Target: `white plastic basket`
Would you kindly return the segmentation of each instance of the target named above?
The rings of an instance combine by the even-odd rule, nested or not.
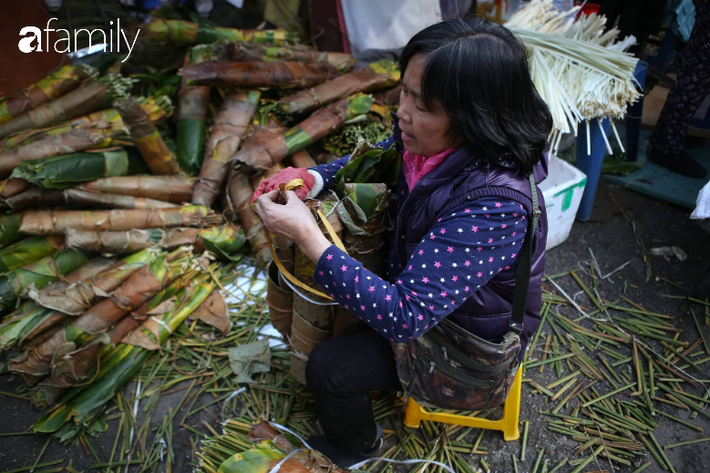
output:
[[[548,228],[547,249],[550,249],[562,243],[568,238],[578,210],[587,179],[583,172],[556,156],[551,156],[548,168],[548,178],[539,185],[543,192],[548,218]]]

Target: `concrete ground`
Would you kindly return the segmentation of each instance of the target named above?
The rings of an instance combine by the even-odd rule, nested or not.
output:
[[[648,197],[613,188],[612,194],[618,205],[627,208],[646,247],[679,246],[689,255],[683,263],[674,259],[667,261],[660,257],[651,257],[653,278],[646,284],[646,266],[630,222],[619,213],[616,204],[608,198],[609,188],[601,186],[597,200],[597,213],[605,222],[576,223],[567,242],[548,252],[547,273],[554,274],[572,269],[589,260],[591,248],[603,273],[608,272],[629,261],[628,265],[612,277],[614,283],[600,282],[600,294],[607,300],[617,299],[626,283],[627,297],[651,311],[675,316],[677,326],[683,329],[681,339],[695,341],[698,335],[688,312],[689,307],[683,300],[663,298],[664,294],[685,294],[681,290],[656,278],[660,276],[689,288],[710,258],[710,237],[702,232],[697,224],[688,219],[689,211]],[[578,443],[547,431],[545,419],[537,412],[549,409],[545,396],[532,394],[529,385],[524,385],[521,419],[530,421],[526,458],[520,468],[520,472],[531,472],[537,451],[544,448],[550,465],[554,465],[564,457],[573,458],[572,451]],[[0,436],[0,471],[7,471],[33,464],[47,442],[47,436],[31,435]],[[24,401],[3,393],[0,397],[0,434],[26,431],[41,414]],[[482,443],[489,451],[486,461],[494,472],[512,472],[511,454],[520,455],[521,441],[505,443],[499,432],[485,432]],[[705,473],[710,463],[710,449],[705,443],[665,451],[679,473]],[[97,461],[80,446],[65,446],[52,439],[43,454],[39,464],[58,459],[72,460],[75,469],[87,471]],[[665,418],[660,418],[655,434],[660,445],[708,435],[698,433]],[[193,456],[188,438],[193,434],[176,426],[174,441],[176,456],[173,472],[191,471]],[[114,443],[117,420],[109,422],[109,431],[90,440],[100,458],[107,459]],[[207,433],[203,421],[217,428],[219,414],[217,405],[192,417],[190,424]],[[179,392],[161,398],[158,409],[153,418],[157,426],[169,406],[178,404],[185,392]],[[0,391],[11,394],[20,382],[4,374],[0,379]],[[535,368],[525,375],[545,384],[551,382],[553,376],[549,368],[540,376]],[[580,291],[571,278],[566,277],[558,281],[571,296]],[[582,471],[612,470],[608,462],[600,460],[599,466],[593,463]],[[692,422],[710,433],[710,419],[700,416]],[[702,379],[710,379],[710,364],[704,364],[702,373],[692,373]],[[662,406],[665,411],[684,418],[688,415],[670,406]],[[645,472],[661,472],[660,467],[649,457],[653,464]],[[631,472],[634,468],[620,468],[615,464],[614,472]],[[210,395],[197,401],[205,403],[213,399]],[[577,301],[590,305],[583,294]],[[560,472],[572,471],[571,467],[565,466]],[[710,337],[710,327],[704,327],[706,335]],[[472,463],[478,468],[479,460],[474,459]],[[157,471],[166,471],[162,463]],[[702,307],[695,305],[696,313]]]

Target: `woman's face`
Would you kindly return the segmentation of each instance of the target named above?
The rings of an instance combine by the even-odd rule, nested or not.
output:
[[[425,54],[417,53],[410,59],[402,80],[402,90],[400,96],[400,104],[397,114],[399,118],[399,126],[402,132],[402,139],[406,150],[415,155],[429,157],[450,148],[460,146],[462,139],[452,139],[451,126],[451,121],[440,102],[436,99],[428,109],[421,98],[421,83],[426,63]]]

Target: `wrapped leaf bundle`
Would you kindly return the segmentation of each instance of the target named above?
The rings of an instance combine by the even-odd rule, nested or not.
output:
[[[58,406],[38,420],[33,427],[36,432],[56,432],[70,420],[75,424],[87,426],[93,422],[103,408],[143,365],[154,350],[159,348],[179,325],[204,302],[214,289],[215,283],[210,281],[192,285],[178,292],[175,297],[176,301],[173,309],[164,314],[155,316],[160,322],[149,318],[140,326],[131,332],[111,351],[102,357],[100,369],[95,377],[96,381],[88,386],[78,386],[71,389],[63,396]]]
[[[119,129],[123,129],[123,122],[117,110],[110,108],[95,112],[45,128],[34,129],[14,134],[4,139],[0,144],[3,152],[43,140],[53,136],[59,135],[78,128],[89,128],[93,127]],[[173,107],[168,96],[156,96],[158,97],[138,98],[141,106],[154,124],[161,122],[172,113]]]
[[[32,301],[25,301],[20,308],[8,315],[0,326],[0,350],[13,347],[33,338],[59,323],[67,317],[65,314],[41,306]],[[66,275],[60,280],[53,282],[42,290],[61,291],[72,284],[92,277],[112,265],[113,261],[106,258],[94,258]]]
[[[212,211],[204,207],[188,205],[179,208],[161,209],[79,211],[31,211],[0,215],[0,243],[4,245],[15,241],[21,234],[34,235],[60,235],[71,229],[93,230],[98,231],[106,230],[119,231],[129,230],[137,228],[167,228],[185,226],[206,226],[215,225],[221,223],[221,218]]]
[[[114,176],[123,176],[146,172],[147,168],[140,155],[134,147],[96,152],[88,152],[62,155],[46,159],[39,159],[20,162],[13,172],[11,177],[23,179],[37,186],[52,189],[61,189],[71,187],[75,184],[83,182],[93,181],[100,178]]]
[[[0,125],[0,139],[11,134],[25,130],[43,127],[55,123],[67,120],[107,108],[113,100],[131,88],[133,80],[115,75],[110,75],[103,78],[88,81],[80,87],[50,102],[40,106]]]
[[[60,202],[62,199],[61,191],[54,189],[45,189],[40,187],[32,186],[28,190],[9,198],[5,202],[8,207],[13,210],[20,210],[32,207],[40,207],[44,206],[55,205]]]
[[[70,205],[80,205],[93,206],[117,209],[157,209],[180,208],[179,204],[172,203],[153,199],[114,194],[100,193],[93,192],[80,189],[67,189],[61,192],[63,201]]]
[[[214,128],[209,139],[199,176],[194,188],[191,203],[210,207],[218,195],[227,172],[226,163],[238,150],[245,132],[252,119],[261,95],[258,91],[227,93],[219,113],[216,118]]]
[[[338,129],[347,121],[369,112],[373,102],[371,97],[366,95],[358,95],[342,99],[319,110],[310,117],[281,135],[274,135],[268,140],[264,139],[250,147],[245,147],[235,155],[232,160],[235,166],[245,165],[249,168],[260,170],[266,170],[273,166],[287,156],[294,153],[319,140],[333,131]]]
[[[253,255],[261,267],[266,267],[271,258],[265,227],[263,223],[251,204],[251,200],[254,190],[249,178],[246,174],[239,172],[231,172],[227,186],[227,198],[231,209],[238,214],[241,223],[251,247]]]
[[[68,230],[66,236],[66,248],[82,249],[104,254],[120,254],[133,252],[152,247],[170,249],[185,245],[194,245],[196,253],[206,250],[210,251],[223,258],[234,260],[238,259],[238,254],[246,240],[246,236],[241,226],[218,226],[200,229],[192,228],[175,228],[170,230],[154,229],[136,229],[123,232],[108,231],[104,232],[75,230]]]
[[[88,191],[148,198],[167,202],[182,203],[189,201],[193,191],[193,185],[191,179],[181,175],[153,176],[147,175],[128,175],[124,176],[104,178],[75,187]]]
[[[298,88],[311,87],[339,76],[338,70],[327,62],[297,62],[293,61],[273,62],[239,62],[221,61],[189,65],[180,69],[178,74],[197,84],[224,87],[238,87],[251,88],[255,87],[276,88]]]
[[[130,133],[132,140],[140,152],[151,173],[159,175],[170,174],[177,174],[180,170],[179,165],[174,155],[167,146],[157,129],[135,98],[129,97],[116,100],[114,106],[121,116]]]
[[[56,99],[80,86],[83,81],[97,73],[91,66],[85,65],[77,66],[67,65],[61,67],[34,84],[26,88],[20,89],[10,96],[0,99],[0,124],[4,123],[43,104]]]
[[[53,254],[64,246],[64,238],[61,236],[33,236],[24,239],[14,244],[0,250],[0,273],[14,270],[35,262],[45,257]]]
[[[232,61],[249,62],[276,62],[280,61],[319,62],[326,62],[332,65],[341,73],[346,73],[353,69],[356,62],[355,58],[350,55],[345,53],[323,52],[314,50],[304,45],[289,45],[259,44],[243,42],[228,44],[228,59]]]
[[[82,278],[75,284],[65,286],[60,289],[50,286],[40,290],[29,291],[29,296],[40,305],[70,315],[79,315],[97,302],[100,297],[105,297],[116,289],[130,276],[139,269],[152,262],[159,256],[159,251],[146,249],[125,257],[121,260],[102,270],[89,278]]]
[[[33,285],[37,289],[43,288],[61,276],[75,270],[88,260],[85,252],[78,250],[63,250],[54,255],[47,256],[35,262],[7,273],[0,277],[0,308],[7,309],[14,307],[17,300],[28,286]]]
[[[271,43],[282,44],[287,41],[297,41],[297,36],[282,29],[270,30],[244,30],[228,28],[200,26],[196,23],[185,21],[154,18],[145,30],[151,39],[162,42],[168,42],[179,45],[188,45],[210,43],[223,39],[234,42]]]
[[[93,337],[105,332],[130,311],[138,308],[191,266],[193,261],[184,250],[178,250],[170,255],[162,255],[149,264],[141,268],[129,276],[110,298],[103,299],[69,324],[62,328],[43,343],[9,361],[8,366],[11,371],[22,374],[29,383],[50,372],[52,358],[57,349],[70,342],[75,347],[80,347]]]
[[[178,95],[179,104],[177,114],[178,119],[176,140],[177,146],[176,154],[178,162],[184,171],[194,174],[198,172],[200,168],[206,132],[206,125],[205,121],[208,107],[210,92],[209,87],[192,85],[188,84],[187,80],[183,77]],[[184,65],[195,64],[212,60],[216,60],[214,50],[211,45],[199,45],[189,49],[185,56]]]
[[[307,90],[303,90],[280,100],[278,105],[287,113],[299,113],[311,110],[345,97],[360,93],[374,91],[394,86],[399,82],[401,74],[396,64],[386,59],[382,59],[356,71],[341,76]]]
[[[80,152],[89,148],[108,147],[114,138],[125,136],[124,124],[120,116],[114,109],[93,114],[75,127],[70,123],[56,128],[37,137],[27,144],[16,148],[9,152],[0,155],[0,178],[9,176],[15,167],[22,161],[46,158]],[[143,102],[144,110],[151,120],[161,121],[172,112],[172,107],[168,98],[161,96],[154,100],[150,99]],[[110,122],[101,118],[111,118]]]
[[[308,152],[304,149],[296,152],[291,155],[289,159],[294,168],[309,168],[318,165]]]

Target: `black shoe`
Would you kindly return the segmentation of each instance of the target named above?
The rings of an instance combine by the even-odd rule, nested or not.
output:
[[[382,435],[382,429],[378,424],[377,429],[377,439],[370,450],[362,452],[353,452],[344,450],[334,445],[327,440],[326,435],[322,435],[311,437],[307,441],[310,446],[324,455],[331,461],[339,467],[345,469],[351,466],[373,457],[377,455],[383,444]]]
[[[666,168],[678,174],[689,177],[696,178],[704,178],[707,174],[707,170],[701,165],[690,157],[688,153],[684,152],[680,154],[666,154],[652,149],[648,155],[651,162]]]

